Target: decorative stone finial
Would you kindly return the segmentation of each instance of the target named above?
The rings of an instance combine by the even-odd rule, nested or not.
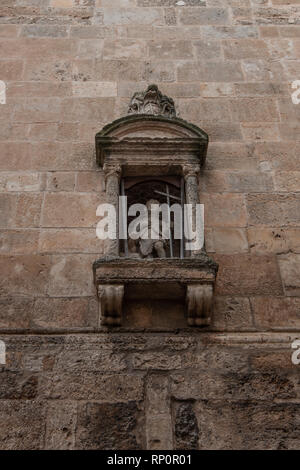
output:
[[[134,94],[129,105],[128,114],[141,114],[160,115],[165,116],[171,118],[176,117],[176,113],[175,106],[173,99],[161,93],[156,85],[150,85],[145,92],[138,92]]]

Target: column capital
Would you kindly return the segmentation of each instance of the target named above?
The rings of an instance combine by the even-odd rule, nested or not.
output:
[[[107,181],[107,178],[111,176],[115,176],[119,179],[120,179],[122,171],[122,169],[121,165],[117,164],[109,164],[105,163],[103,167],[105,178]]]
[[[200,167],[199,165],[185,164],[182,167],[183,174],[185,178],[187,178],[191,176],[197,177],[200,172]]]

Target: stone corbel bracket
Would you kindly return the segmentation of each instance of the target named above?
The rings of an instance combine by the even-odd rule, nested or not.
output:
[[[211,258],[204,254],[196,258],[174,259],[135,259],[106,257],[98,259],[94,264],[94,278],[101,306],[101,325],[106,326],[122,326],[122,304],[125,291],[132,296],[137,291],[148,299],[150,294],[155,292],[156,299],[165,299],[168,294],[173,301],[185,301],[187,322],[188,326],[199,327],[209,326],[210,322],[214,287],[218,266]]]
[[[100,301],[101,311],[101,325],[106,326],[120,326],[122,322],[122,309],[124,293],[124,285],[120,284],[108,284],[106,285],[98,285],[98,296]]]
[[[187,318],[187,322],[189,326],[209,326],[211,321],[211,315],[213,299],[213,286],[210,284],[192,284],[187,286],[186,296]]]

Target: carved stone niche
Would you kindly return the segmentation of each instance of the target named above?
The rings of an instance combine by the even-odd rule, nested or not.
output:
[[[128,207],[134,203],[167,203],[169,206],[176,201],[183,209],[183,204],[190,204],[194,216],[199,199],[198,178],[205,161],[208,144],[208,135],[196,126],[177,117],[173,100],[162,94],[155,85],[151,85],[145,92],[135,94],[129,104],[128,115],[105,126],[96,136],[96,153],[97,163],[103,168],[106,182],[106,202],[114,205],[117,214],[116,229],[118,235],[120,226],[127,232],[128,217],[127,210],[119,207],[119,195],[127,196]],[[159,243],[152,241],[133,241],[124,237],[106,240],[106,255],[94,262],[94,280],[101,305],[101,325],[112,326],[122,326],[124,299],[169,300],[185,304],[185,314],[188,326],[208,326],[210,322],[214,287],[218,265],[207,256],[204,245],[200,250],[186,251],[185,239],[175,240],[171,229],[169,239]]]

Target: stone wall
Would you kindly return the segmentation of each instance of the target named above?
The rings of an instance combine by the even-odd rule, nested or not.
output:
[[[290,343],[292,335],[288,333],[211,334],[124,333],[120,334],[56,335],[10,335],[7,339],[9,362],[1,374],[0,391],[1,417],[0,438],[1,448],[15,449],[186,449],[299,449],[299,402],[300,398],[299,371],[291,362]]]
[[[0,133],[1,275],[0,338],[7,344],[7,364],[1,367],[0,381],[1,449],[58,448],[107,448],[113,449],[156,448],[199,449],[299,448],[300,367],[291,363],[291,341],[300,337],[300,106],[291,102],[292,82],[300,79],[300,9],[298,0],[75,0],[2,0],[0,7],[0,79],[6,83],[6,104],[0,104]],[[172,331],[172,312],[167,312],[168,321],[151,324],[161,329],[131,332],[127,329],[105,334],[99,326],[99,311],[92,276],[92,263],[104,250],[95,233],[97,205],[104,200],[103,173],[95,166],[94,135],[107,123],[125,114],[130,96],[154,81],[163,92],[174,98],[179,115],[203,128],[211,136],[206,167],[201,178],[201,200],[205,205],[207,250],[219,264],[213,323],[209,331]],[[128,326],[139,326],[146,305],[137,305]]]

